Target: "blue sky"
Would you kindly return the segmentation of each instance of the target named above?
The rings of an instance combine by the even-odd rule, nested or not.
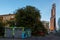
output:
[[[42,18],[40,19],[43,20],[50,21],[51,10],[53,2],[54,3],[56,3],[56,20],[58,23],[58,19],[60,16],[60,0],[0,0],[0,15],[12,13],[16,11],[16,9],[24,7],[28,5],[34,6],[40,10]]]

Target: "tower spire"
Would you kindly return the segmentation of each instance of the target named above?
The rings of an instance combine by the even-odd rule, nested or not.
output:
[[[50,31],[55,31],[56,29],[56,7],[55,2],[52,6],[51,13],[50,24]]]

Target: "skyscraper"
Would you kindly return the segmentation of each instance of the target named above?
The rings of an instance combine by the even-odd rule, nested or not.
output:
[[[50,31],[53,32],[51,31],[56,31],[56,7],[55,2],[52,6],[51,13],[50,24]]]

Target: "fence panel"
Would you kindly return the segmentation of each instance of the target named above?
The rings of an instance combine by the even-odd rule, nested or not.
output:
[[[24,30],[24,28],[20,27],[22,28],[16,28],[18,27],[14,28],[5,28],[5,36],[3,36],[9,38],[7,37],[12,38],[14,37],[15,38],[24,38],[32,36],[31,35],[31,30],[27,29],[28,30]]]
[[[22,29],[20,28],[15,28],[14,33],[15,33],[14,37],[17,38],[22,38]]]
[[[12,28],[5,28],[5,37],[7,37],[12,38],[13,36],[12,32],[13,34]]]

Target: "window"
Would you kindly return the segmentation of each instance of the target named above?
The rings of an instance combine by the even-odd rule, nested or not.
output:
[[[11,16],[10,20],[14,20],[14,16]]]
[[[14,18],[14,16],[11,16],[11,18]]]

